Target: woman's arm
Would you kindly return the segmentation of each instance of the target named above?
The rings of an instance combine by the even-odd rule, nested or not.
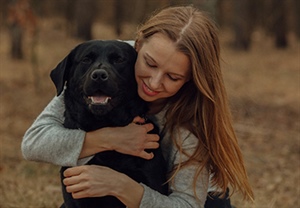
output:
[[[78,129],[66,129],[63,125],[65,108],[63,95],[54,98],[37,118],[32,125],[26,132],[23,139],[21,148],[25,159],[29,160],[47,162],[62,166],[73,166],[85,164],[91,157],[93,155],[99,152],[107,150],[115,150],[122,153],[141,157],[147,159],[151,159],[154,155],[151,153],[147,153],[144,149],[158,148],[158,135],[147,134],[148,131],[152,130],[153,126],[152,124],[139,125],[132,123],[125,127],[104,128],[87,133]],[[140,122],[140,118],[136,118],[133,122]]]
[[[89,132],[87,132],[83,145],[82,152],[81,150],[80,158],[94,154],[101,151],[110,150],[114,150],[121,153],[135,156],[140,157],[146,159],[151,159],[154,157],[153,153],[149,153],[144,150],[147,149],[155,149],[159,147],[159,136],[155,134],[146,134],[153,129],[153,124],[149,123],[141,125],[135,123],[143,123],[145,120],[137,116],[133,121],[133,122],[124,127],[108,127]]]
[[[47,162],[62,166],[73,166],[77,165],[78,160],[81,150],[82,146],[84,142],[85,132],[77,129],[73,130],[64,128],[63,124],[64,120],[64,112],[65,108],[63,95],[54,98],[47,106],[37,118],[31,126],[26,132],[23,138],[21,147],[24,158],[28,160]]]

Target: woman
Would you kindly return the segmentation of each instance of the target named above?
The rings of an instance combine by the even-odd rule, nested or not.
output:
[[[112,195],[118,198],[128,207],[203,207],[205,203],[207,192],[211,192],[222,197],[226,192],[227,187],[231,186],[233,191],[240,191],[245,199],[253,200],[253,195],[244,166],[241,152],[233,129],[220,67],[220,55],[219,42],[216,32],[216,28],[204,14],[192,7],[175,7],[165,9],[153,16],[143,25],[139,28],[135,44],[138,55],[135,67],[135,75],[138,86],[138,93],[140,97],[149,103],[149,116],[156,121],[162,131],[163,137],[161,145],[168,163],[170,195],[166,196],[161,195],[143,184],[139,184],[123,174],[105,167],[97,166],[80,166],[67,169],[63,174],[67,177],[64,181],[68,192],[72,193],[74,198],[93,197]],[[49,162],[60,165],[69,166],[83,164],[97,152],[112,150],[148,159],[153,157],[152,153],[147,153],[145,149],[158,148],[158,136],[146,133],[152,129],[152,124],[136,125],[143,120],[137,117],[132,123],[125,127],[104,128],[91,132],[86,132],[66,129],[62,127],[64,106],[62,97],[56,97],[51,102],[25,134],[22,145],[23,154],[26,159]]]

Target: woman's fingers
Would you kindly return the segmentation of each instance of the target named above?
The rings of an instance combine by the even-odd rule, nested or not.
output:
[[[153,158],[154,156],[155,155],[151,152],[147,152],[144,150],[151,149],[157,149],[159,146],[159,142],[158,144],[159,137],[154,135],[153,137],[148,140],[149,141],[145,143],[145,145],[143,149],[138,156],[147,160],[149,160]]]
[[[154,156],[154,155],[151,151],[150,153],[145,151],[145,150],[150,149],[157,149],[159,146],[159,139],[160,139],[158,135],[156,134],[147,134],[146,136],[146,140],[143,142],[145,142],[142,149],[138,156],[144,159],[149,160],[153,158]],[[145,124],[144,126],[147,130],[147,132],[153,129],[153,125],[151,124]]]
[[[145,144],[145,148],[143,149],[157,149],[159,147],[159,143],[157,142],[149,142]]]
[[[65,170],[63,174],[64,174],[64,177],[68,177],[72,176],[79,175],[84,171],[84,167],[82,166],[78,166],[76,167],[72,167]]]
[[[148,132],[154,129],[154,127],[152,123],[149,123],[141,125],[146,129],[146,132]]]
[[[84,190],[84,188],[80,182],[80,184],[78,183],[71,185],[67,185],[64,180],[64,184],[66,185],[66,191],[69,193],[73,193],[78,192]]]
[[[75,199],[86,198],[90,196],[85,192],[87,191],[79,191],[77,192],[70,192],[68,193],[72,193],[72,197]]]
[[[145,119],[138,116],[134,118],[133,123],[142,123],[140,124],[145,123]]]
[[[154,127],[152,123],[145,123],[145,119],[138,116],[134,118],[133,123],[138,124],[142,124],[143,127],[145,127],[147,132],[151,131],[151,129],[152,131]]]
[[[156,134],[147,134],[147,141],[150,142],[158,142],[160,139],[160,137]]]
[[[64,185],[69,186],[76,184],[80,181],[80,178],[77,176],[69,176],[65,178],[64,179],[63,181]]]
[[[145,151],[142,151],[139,156],[140,157],[144,159],[149,160],[153,158],[154,156],[155,155],[151,152],[149,153]]]
[[[159,139],[160,139],[158,135],[154,134],[149,134],[148,136],[147,134],[147,139],[145,143],[144,149],[157,149],[159,146]]]

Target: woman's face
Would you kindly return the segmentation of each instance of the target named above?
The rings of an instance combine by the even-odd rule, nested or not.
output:
[[[135,77],[137,82],[138,88],[138,93],[140,97],[144,100],[148,102],[163,101],[168,98],[176,94],[179,90],[186,82],[190,80],[191,76],[190,62],[188,57],[184,54],[176,49],[175,44],[166,36],[160,33],[156,33],[137,47],[138,55],[137,60],[135,66]]]

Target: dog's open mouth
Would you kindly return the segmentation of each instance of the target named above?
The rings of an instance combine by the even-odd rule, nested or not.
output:
[[[105,105],[109,103],[111,99],[111,97],[103,94],[96,94],[98,95],[88,96],[88,98],[89,104],[96,105]]]

